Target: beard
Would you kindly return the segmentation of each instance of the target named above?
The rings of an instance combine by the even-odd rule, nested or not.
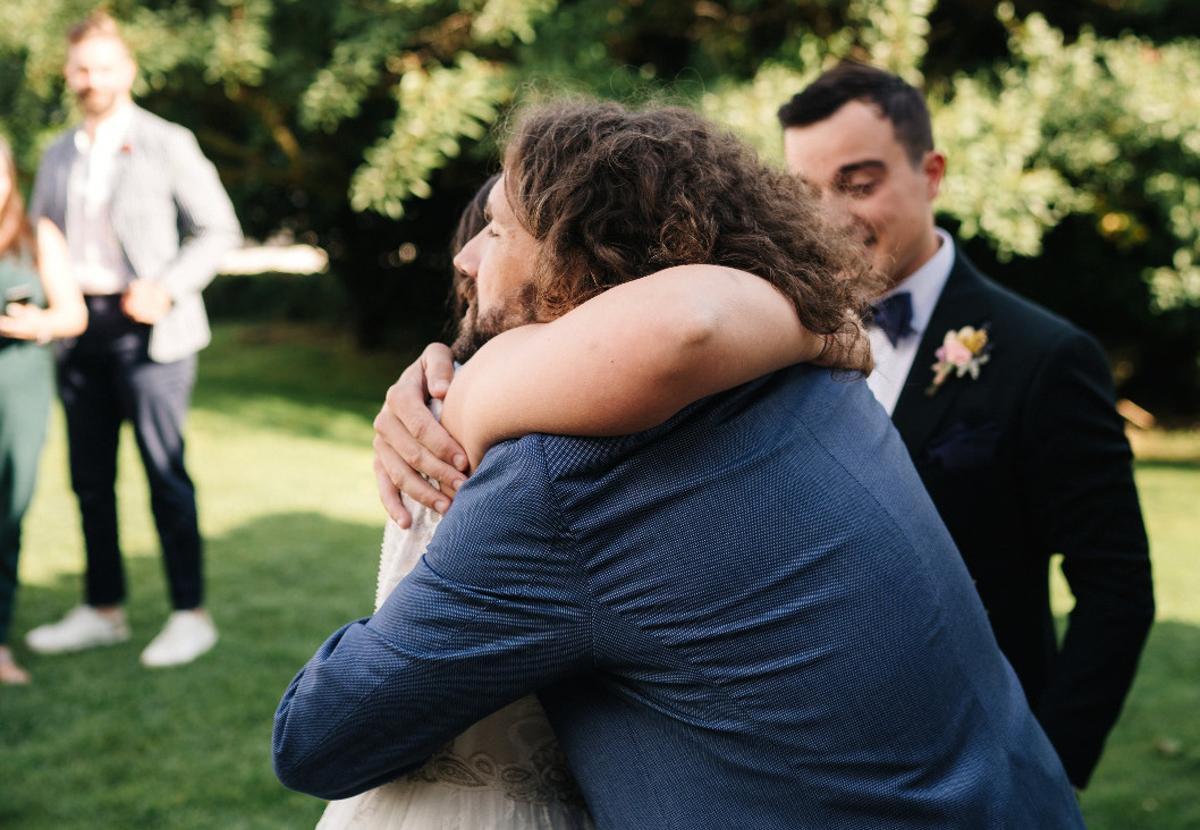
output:
[[[459,322],[457,335],[451,348],[455,361],[464,363],[492,338],[510,329],[538,321],[537,288],[534,283],[528,283],[522,287],[500,307],[480,313],[477,298],[472,293],[465,313]]]
[[[90,116],[103,116],[114,108],[117,102],[117,94],[110,92],[104,92],[90,88],[76,95],[78,102],[84,113]]]

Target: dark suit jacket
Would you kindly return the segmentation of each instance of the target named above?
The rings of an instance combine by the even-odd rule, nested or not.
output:
[[[458,495],[422,559],[373,617],[336,631],[291,684],[275,716],[275,770],[289,787],[327,797],[347,796],[402,774],[479,718],[537,689],[599,828],[674,830],[885,830],[1084,827],[1066,775],[999,650],[965,568],[886,415],[862,382],[835,381],[828,372],[803,365],[699,402],[654,431],[607,440],[534,435],[494,447]]]
[[[1097,342],[1069,323],[984,278],[960,252],[926,330],[892,418],[964,559],[989,614],[998,642],[1014,668],[1033,707],[1077,788],[1086,785],[1130,686],[1154,610],[1148,547],[1131,469],[1131,453],[1115,408],[1109,365]],[[950,377],[933,396],[927,394],[936,354],[948,329],[987,325],[993,350],[978,379]],[[1053,553],[1063,553],[1063,571],[1076,601],[1061,648],[1057,645],[1049,601],[1048,566]]]

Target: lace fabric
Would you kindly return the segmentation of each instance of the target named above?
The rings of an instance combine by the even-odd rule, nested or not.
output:
[[[593,824],[540,703],[530,695],[482,719],[436,753],[425,765],[403,778],[348,799],[330,802],[316,830],[540,830],[592,830]],[[376,610],[419,560],[441,519],[434,511],[405,499],[414,524],[407,532],[389,521],[384,533],[376,595]]]

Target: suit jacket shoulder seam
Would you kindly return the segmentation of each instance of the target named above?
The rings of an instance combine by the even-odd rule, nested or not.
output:
[[[546,435],[536,434],[532,436],[544,483],[544,490],[552,508],[549,512],[549,516],[555,528],[557,536],[567,542],[567,552],[573,563],[579,579],[582,583],[587,601],[589,623],[588,628],[590,654],[593,668],[598,666],[596,641],[597,623],[596,596],[590,577],[579,556],[579,547],[575,534],[566,522],[563,508],[554,487],[554,480],[550,472],[545,446]]]

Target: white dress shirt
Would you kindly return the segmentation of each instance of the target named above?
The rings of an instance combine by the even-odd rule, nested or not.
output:
[[[894,347],[881,329],[873,325],[869,327],[868,332],[875,361],[875,369],[867,380],[869,388],[889,415],[893,413],[913,364],[920,342],[953,266],[955,253],[954,243],[949,234],[939,228],[935,228],[941,243],[936,253],[911,275],[884,295],[881,299],[903,292],[910,292],[913,312],[910,326],[915,332],[901,338]]]
[[[120,294],[134,278],[112,225],[111,211],[118,157],[129,149],[126,142],[133,111],[132,105],[124,105],[98,125],[92,138],[83,127],[75,131],[74,140],[78,153],[69,177],[66,219],[66,235],[73,275],[84,294]]]

